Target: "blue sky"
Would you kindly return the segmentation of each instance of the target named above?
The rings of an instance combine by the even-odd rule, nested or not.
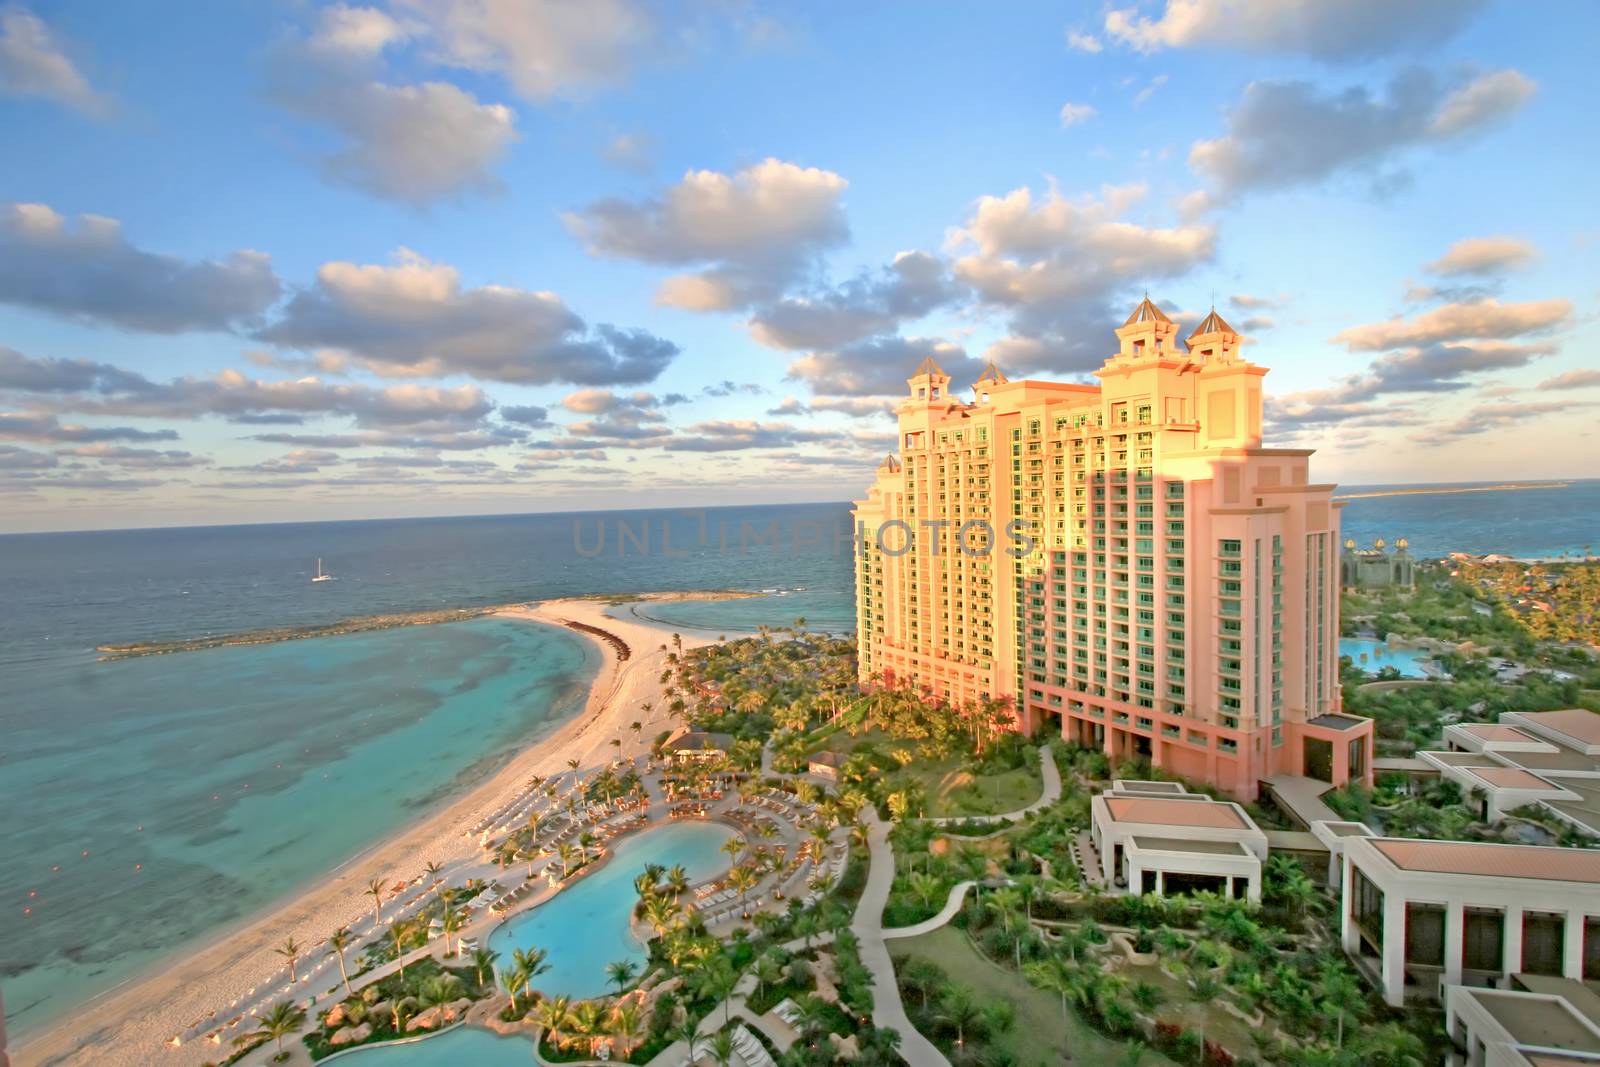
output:
[[[339,5],[262,0],[236,5],[50,3],[0,6],[0,530],[47,529],[852,497],[891,442],[890,391],[928,353],[962,381],[989,357],[1014,377],[1083,377],[1112,349],[1112,330],[1144,290],[1192,323],[1213,299],[1269,368],[1269,443],[1319,448],[1318,476],[1349,483],[1593,476],[1600,373],[1594,333],[1599,226],[1593,202],[1596,7],[1575,2],[1530,19],[1521,5],[1462,1],[1116,0],[1109,5],[803,4],[399,0]]]

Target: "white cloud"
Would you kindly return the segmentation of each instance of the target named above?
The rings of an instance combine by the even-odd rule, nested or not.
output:
[[[16,96],[32,96],[50,99],[93,117],[103,117],[111,110],[112,102],[109,97],[95,90],[62,49],[45,23],[26,9],[18,7],[0,10],[0,94]]]
[[[1067,46],[1073,50],[1089,54],[1096,54],[1102,51],[1103,46],[1101,41],[1094,35],[1075,30],[1068,30],[1066,36]]]
[[[1531,242],[1519,238],[1501,236],[1463,239],[1452,244],[1443,257],[1426,265],[1425,269],[1438,274],[1458,275],[1462,274],[1475,275],[1494,274],[1527,266],[1537,258],[1537,251]]]
[[[1431,310],[1411,320],[1396,318],[1386,322],[1353,327],[1340,332],[1332,338],[1333,343],[1344,344],[1352,351],[1378,351],[1412,345],[1427,345],[1467,339],[1503,339],[1546,331],[1563,323],[1571,314],[1571,304],[1565,299],[1556,299],[1504,304],[1492,298],[1468,303],[1452,303]]]
[[[490,0],[396,0],[403,9],[429,25],[435,57],[441,63],[473,71],[497,74],[506,78],[520,95],[536,101],[624,80],[637,54],[653,42],[656,27],[646,10],[629,0]]]
[[[838,174],[770,158],[730,175],[709,170],[691,171],[656,198],[638,201],[607,198],[564,216],[568,226],[592,254],[664,265],[706,265],[699,273],[669,278],[656,293],[659,302],[695,310],[727,309],[775,296],[825,249],[843,242],[849,233],[840,201],[848,183]]]
[[[1251,82],[1239,104],[1228,114],[1226,136],[1194,143],[1188,156],[1191,167],[1215,186],[1211,203],[1252,191],[1315,183],[1343,171],[1363,171],[1374,175],[1377,186],[1392,185],[1398,176],[1380,172],[1394,157],[1409,150],[1442,144],[1485,128],[1519,108],[1532,93],[1532,83],[1513,70],[1487,74],[1447,92],[1429,72],[1413,69],[1393,78],[1381,98],[1358,86],[1330,94],[1308,82]]]
[[[1436,137],[1452,137],[1504,118],[1521,109],[1535,94],[1537,87],[1533,81],[1516,70],[1507,69],[1486,74],[1454,90],[1437,110],[1430,124],[1430,132]]]
[[[603,324],[592,330],[553,293],[496,286],[463,289],[456,269],[401,249],[391,265],[323,264],[314,285],[295,295],[278,321],[258,335],[263,340],[302,349],[334,348],[347,351],[377,373],[404,376],[463,374],[482,379],[533,384],[562,382],[591,385],[635,383],[653,380],[678,353],[676,345],[641,331],[625,331]]]
[[[1144,53],[1169,48],[1214,47],[1245,51],[1298,53],[1329,62],[1359,60],[1407,49],[1421,49],[1439,43],[1455,33],[1484,6],[1484,0],[1340,0],[1335,4],[1322,0],[1167,0],[1163,13],[1154,20],[1133,8],[1113,9],[1105,16],[1104,29],[1110,38]]]
[[[788,350],[834,348],[871,335],[893,331],[904,322],[917,319],[954,299],[960,290],[952,283],[947,265],[930,253],[919,251],[898,252],[892,264],[874,276],[865,273],[837,287],[791,296],[757,308],[750,321],[751,336],[769,346]]]
[[[1600,386],[1600,369],[1582,368],[1564,372],[1540,382],[1537,388],[1543,391],[1559,391]]]
[[[1061,126],[1065,128],[1080,124],[1093,117],[1097,112],[1093,106],[1068,102],[1060,110],[1059,117]]]
[[[44,204],[0,205],[0,302],[98,323],[166,334],[192,330],[227,330],[251,324],[276,300],[282,288],[266,254],[247,250],[235,251],[222,260],[195,260],[143,250],[129,243],[117,220],[95,215],[79,215],[75,226]]]

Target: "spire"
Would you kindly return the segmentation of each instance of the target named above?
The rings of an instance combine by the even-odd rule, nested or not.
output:
[[[1236,334],[1235,330],[1218,314],[1213,306],[1210,312],[1189,335],[1188,340],[1192,341],[1197,337],[1208,334],[1221,333]]]
[[[1170,318],[1157,307],[1150,299],[1147,292],[1143,299],[1124,323],[1124,327],[1144,322],[1150,322],[1171,323]]]
[[[991,382],[997,384],[1003,384],[1009,381],[993,360],[989,360],[977,382]]]
[[[944,376],[944,372],[935,362],[930,354],[919,365],[914,372],[913,377],[925,375],[938,376]]]

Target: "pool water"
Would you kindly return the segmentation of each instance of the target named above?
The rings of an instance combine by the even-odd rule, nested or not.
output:
[[[1405,678],[1425,678],[1429,676],[1420,664],[1432,659],[1431,655],[1420,650],[1393,648],[1378,640],[1363,638],[1339,638],[1339,655],[1350,657],[1355,666],[1375,676],[1383,667],[1394,667]]]
[[[536,1062],[531,1041],[520,1037],[504,1037],[475,1027],[461,1027],[443,1034],[417,1041],[398,1044],[386,1043],[350,1052],[338,1058],[341,1064],[363,1065],[370,1064],[386,1067],[458,1067],[468,1064],[478,1067],[523,1067]]]
[[[667,867],[683,864],[692,882],[706,879],[729,867],[729,859],[720,847],[735,834],[731,828],[715,823],[695,821],[671,824],[623,839],[603,867],[543,904],[504,923],[491,934],[488,947],[499,954],[499,966],[509,965],[514,949],[547,949],[549,970],[533,979],[531,987],[545,994],[583,999],[599,996],[610,989],[605,970],[606,964],[626,959],[642,966],[647,957],[645,949],[631,933],[630,916],[638,897],[633,882],[650,862]]]

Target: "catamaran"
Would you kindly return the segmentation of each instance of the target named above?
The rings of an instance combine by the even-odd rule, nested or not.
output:
[[[318,557],[317,564],[317,572],[311,581],[314,583],[324,582],[333,580],[333,576],[328,574],[323,573],[322,566],[322,560]]]

